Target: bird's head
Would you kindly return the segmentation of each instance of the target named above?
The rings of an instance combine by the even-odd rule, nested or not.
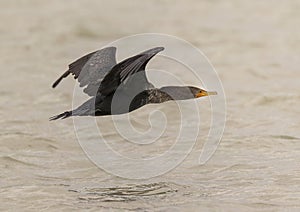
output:
[[[166,86],[168,87],[163,87],[159,90],[161,91],[168,94],[169,97],[170,95],[170,99],[177,100],[182,100],[189,99],[198,98],[211,95],[215,95],[218,93],[216,92],[212,92],[206,91],[200,88],[189,86]]]
[[[215,95],[217,95],[217,92],[213,91],[207,91],[200,88],[194,87],[189,86],[189,88],[194,97],[194,98],[198,98],[206,96]]]

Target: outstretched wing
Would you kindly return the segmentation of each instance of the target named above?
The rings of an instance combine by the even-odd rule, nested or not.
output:
[[[138,72],[142,72],[142,76],[141,81],[140,83],[144,83],[145,87],[145,89],[151,85],[148,81],[145,72],[145,68],[150,59],[155,56],[159,52],[164,50],[164,47],[157,47],[145,51],[139,54],[124,60],[113,67],[111,71],[105,76],[100,85],[98,92],[105,96],[108,95],[116,90],[120,84],[124,82],[130,78],[130,76]]]
[[[55,88],[59,84],[62,79],[67,77],[70,74],[74,75],[74,78],[77,79],[81,87],[87,86],[83,91],[90,96],[95,96],[100,85],[105,76],[112,68],[112,67],[116,65],[116,47],[109,47],[90,53],[80,58],[74,62],[69,65],[69,69],[59,78],[53,83],[52,87]]]

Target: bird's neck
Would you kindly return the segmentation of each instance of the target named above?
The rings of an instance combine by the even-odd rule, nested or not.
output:
[[[162,103],[168,101],[173,100],[173,98],[165,92],[160,89],[155,88],[153,89],[148,90],[148,95],[149,103]]]

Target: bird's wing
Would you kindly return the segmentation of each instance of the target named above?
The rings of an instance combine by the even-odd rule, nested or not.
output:
[[[155,56],[159,52],[164,50],[164,47],[157,47],[145,51],[139,54],[124,60],[113,67],[111,71],[105,76],[100,85],[98,92],[105,96],[108,95],[116,90],[121,83],[124,83],[134,74],[142,71],[144,75],[143,75],[145,79],[143,83],[149,83],[146,77],[145,72],[145,68],[150,59]]]
[[[105,76],[112,68],[116,63],[116,47],[109,47],[90,53],[80,58],[74,62],[69,65],[69,69],[59,78],[53,83],[52,87],[55,88],[59,84],[62,79],[66,77],[70,74],[74,75],[74,78],[77,79],[81,87],[87,86],[83,91],[90,96],[95,96],[100,85],[102,80]]]

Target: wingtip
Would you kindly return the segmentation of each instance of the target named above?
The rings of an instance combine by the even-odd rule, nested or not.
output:
[[[166,48],[164,47],[160,46],[162,47],[156,47],[152,49],[153,51],[158,53],[159,52],[164,50]]]
[[[164,50],[166,48],[162,47],[155,47],[150,49],[149,49],[139,54],[142,54],[140,55],[144,54],[155,55],[160,52]]]
[[[52,88],[55,88],[60,82],[63,78],[62,76],[60,77],[52,84]]]
[[[61,82],[63,78],[67,77],[67,76],[71,73],[68,69],[64,74],[59,77],[52,85],[52,88],[54,88]]]
[[[56,87],[58,83],[56,82],[55,81],[52,85],[52,88],[55,88]]]

